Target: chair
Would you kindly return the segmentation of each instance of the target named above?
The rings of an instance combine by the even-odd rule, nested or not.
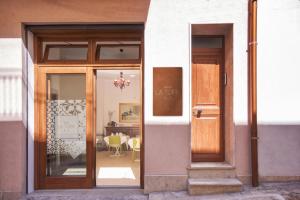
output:
[[[108,143],[109,150],[110,152],[110,148],[115,148],[115,153],[112,155],[116,156],[120,156],[121,154],[120,155],[121,144],[121,140],[120,136],[116,135],[112,136],[109,136],[109,145]]]
[[[138,138],[131,138],[133,139],[132,143],[133,141],[132,148],[132,160],[135,161],[136,153],[136,152],[140,152],[140,139]]]

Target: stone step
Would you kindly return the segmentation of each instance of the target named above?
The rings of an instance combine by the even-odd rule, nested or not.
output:
[[[238,179],[234,178],[219,178],[205,179],[189,178],[188,181],[188,191],[190,195],[194,195],[213,194],[221,193],[234,192],[240,192],[242,187],[242,184]]]
[[[236,176],[235,169],[236,168],[231,165],[227,163],[223,162],[222,163],[214,162],[210,162],[208,163],[204,162],[202,163],[192,163],[188,168],[188,172],[189,178],[235,178]]]
[[[93,188],[91,189],[62,189],[58,190],[54,189],[50,190],[37,190],[21,198],[21,200],[58,200],[56,199],[63,200],[110,200],[114,199],[123,200],[135,199],[144,200],[148,200],[148,195],[145,195],[141,189],[119,188]],[[0,198],[1,200],[1,195]]]

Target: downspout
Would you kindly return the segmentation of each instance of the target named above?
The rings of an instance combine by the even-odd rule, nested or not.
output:
[[[258,154],[257,145],[258,141],[257,130],[257,0],[249,0],[248,9],[248,59],[249,81],[249,121],[251,136],[251,156],[252,178],[252,186],[256,187],[259,185],[258,174]]]

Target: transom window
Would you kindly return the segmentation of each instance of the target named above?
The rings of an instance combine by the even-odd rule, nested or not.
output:
[[[43,62],[60,61],[84,61],[86,62],[88,58],[88,42],[44,42],[43,45]]]
[[[122,41],[118,42],[97,42],[96,45],[96,61],[102,63],[117,62],[117,63],[121,62],[132,63],[139,63],[141,55],[140,54],[140,42],[138,41]]]
[[[75,63],[125,63],[131,64],[132,63],[141,63],[141,41],[101,41],[91,40],[89,41],[42,41],[42,57],[41,62],[48,63],[70,62]]]

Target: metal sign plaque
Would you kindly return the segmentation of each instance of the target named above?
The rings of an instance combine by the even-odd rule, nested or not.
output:
[[[153,116],[181,116],[182,114],[182,67],[154,67],[153,70]]]

